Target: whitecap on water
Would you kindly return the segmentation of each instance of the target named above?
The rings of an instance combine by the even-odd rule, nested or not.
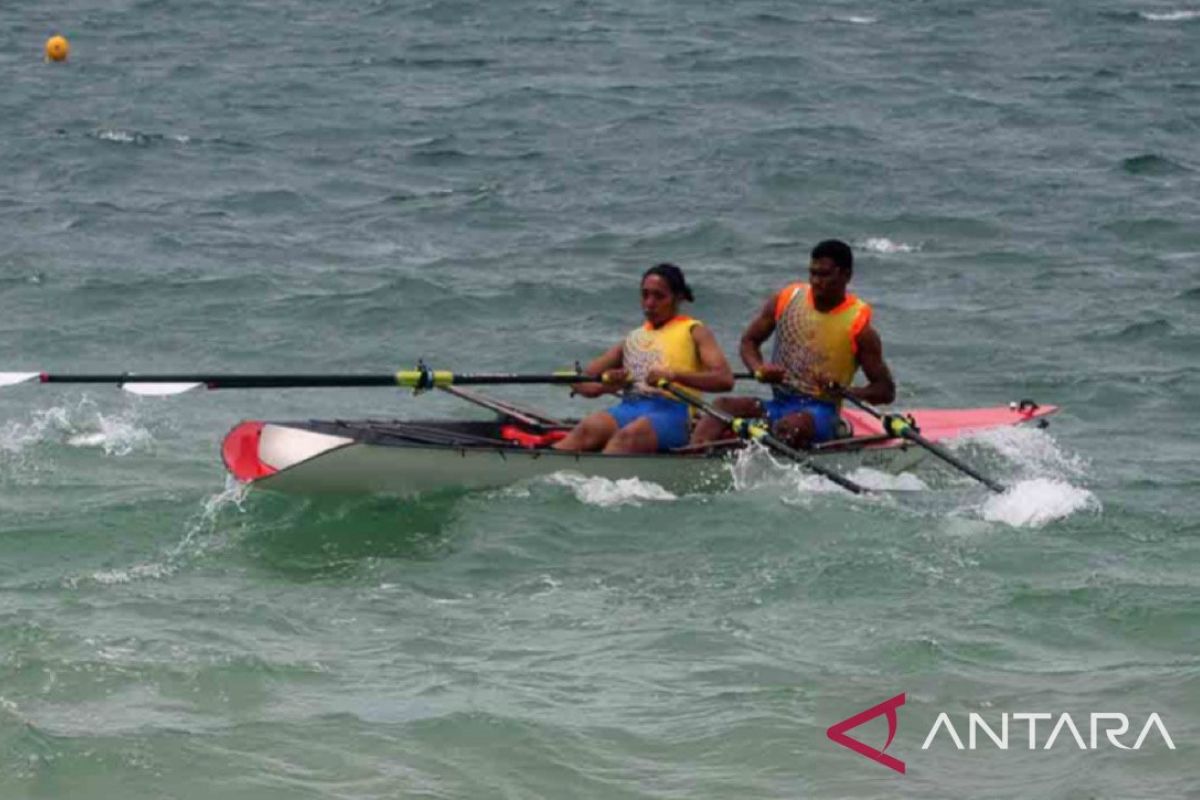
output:
[[[635,478],[627,478],[614,480],[596,476],[589,477],[570,472],[557,472],[546,477],[545,482],[569,488],[581,503],[602,507],[612,507],[626,505],[640,505],[645,501],[672,501],[678,499],[675,495],[655,483]]]
[[[1200,10],[1194,9],[1182,9],[1162,12],[1151,12],[1145,11],[1139,12],[1139,16],[1149,21],[1184,21],[1200,18]]]
[[[913,245],[901,242],[897,242],[885,237],[873,237],[865,240],[858,245],[864,250],[882,254],[910,253],[918,251],[920,249],[919,245]]]

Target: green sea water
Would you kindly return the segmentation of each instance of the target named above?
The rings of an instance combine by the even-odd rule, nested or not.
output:
[[[856,246],[855,290],[871,302],[904,407],[995,405],[1026,397],[1062,406],[1050,428],[984,435],[958,453],[1017,489],[1000,497],[934,466],[903,479],[858,475],[889,491],[855,500],[759,455],[737,466],[737,491],[678,497],[653,484],[557,476],[508,488],[406,499],[279,497],[228,482],[217,451],[223,434],[241,418],[480,417],[450,397],[367,389],[192,393],[167,400],[131,397],[111,388],[21,385],[0,392],[0,798],[1059,798],[1200,797],[1200,446],[1193,407],[1200,376],[1200,10],[1183,1],[1070,3],[688,2],[176,2],[17,2],[0,7],[0,370],[374,372],[428,363],[455,370],[547,371],[590,359],[639,322],[637,277],[658,260],[682,264],[698,295],[694,311],[734,355],[741,329],[768,295],[803,272],[813,243],[836,235]],[[958,750],[946,735],[921,746],[942,711],[966,734],[967,714],[1070,713],[1088,739],[1088,713],[1127,713],[1134,738],[1149,715],[1159,713],[1175,749],[1153,734],[1140,750],[1081,749],[1069,735],[1031,751],[1017,726],[1009,749]],[[829,741],[828,726],[903,692],[891,754],[907,763],[904,776]],[[525,387],[504,394],[568,416],[597,407],[557,389]],[[67,64],[43,64],[40,47],[56,31],[73,44]],[[888,727],[878,718],[852,734],[882,748]]]

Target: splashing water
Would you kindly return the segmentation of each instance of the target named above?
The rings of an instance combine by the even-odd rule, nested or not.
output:
[[[89,582],[103,586],[123,585],[139,581],[167,579],[176,573],[185,559],[198,556],[215,546],[211,535],[215,532],[222,512],[229,508],[235,508],[240,512],[244,512],[243,503],[250,488],[227,475],[225,489],[206,498],[197,513],[187,525],[183,538],[159,560],[136,563],[128,566],[96,571],[66,578],[62,583],[73,589],[83,582]],[[206,537],[202,543],[198,543],[201,537]]]
[[[0,451],[15,455],[43,442],[58,441],[73,447],[101,447],[106,455],[124,456],[149,445],[153,440],[153,434],[139,423],[136,408],[130,407],[113,416],[106,416],[97,409],[94,402],[86,397],[73,406],[60,406],[34,411],[29,422],[10,422],[0,433]]]
[[[613,480],[597,476],[587,477],[573,472],[559,472],[548,476],[545,480],[551,484],[570,488],[580,502],[600,507],[613,507],[627,505],[639,506],[645,501],[672,501],[678,499],[675,495],[655,483],[635,478],[628,478]]]
[[[976,444],[982,444],[998,453],[1021,471],[1018,477],[1052,477],[1064,475],[1076,478],[1083,478],[1089,466],[1086,460],[1076,455],[1070,455],[1064,452],[1053,437],[1043,430],[1028,426],[1013,426],[982,431],[949,443],[951,448],[955,450]]]
[[[207,497],[200,510],[190,523],[183,538],[170,553],[172,559],[186,555],[191,548],[193,555],[208,549],[204,546],[192,546],[199,536],[210,536],[216,531],[220,516],[226,509],[232,508],[241,513],[245,513],[244,503],[251,486],[240,482],[226,474],[224,490]]]
[[[987,521],[1004,523],[1013,527],[1041,527],[1050,522],[1067,517],[1081,511],[1090,511],[1098,513],[1101,509],[1099,501],[1091,492],[1064,481],[1047,478],[1036,478],[1018,482],[1002,494],[993,495],[986,500],[980,510],[980,516]]]
[[[1071,483],[1069,479],[1081,480],[1086,475],[1087,463],[1082,457],[1066,454],[1046,431],[1028,427],[1010,427],[981,432],[954,444],[954,449],[981,443],[1003,456],[1017,471],[1005,493],[991,495],[975,510],[983,519],[1016,527],[1039,527],[1083,511],[1098,513],[1103,509],[1100,501],[1091,491]]]

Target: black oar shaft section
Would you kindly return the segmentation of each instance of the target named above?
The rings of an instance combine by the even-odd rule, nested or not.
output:
[[[41,383],[129,385],[142,384],[202,385],[210,389],[373,387],[401,387],[425,389],[457,385],[550,384],[570,384],[600,380],[596,377],[570,371],[541,374],[501,373],[457,373],[424,369],[388,373],[368,374],[268,374],[164,373],[68,374],[41,373],[37,376]]]
[[[983,475],[941,446],[929,440],[917,433],[910,431],[905,437],[924,447],[937,456],[979,482],[983,484],[996,493],[1001,493],[1005,492],[1005,487],[991,479]]]
[[[732,416],[682,390],[671,382],[661,381],[658,386],[694,408],[717,419],[730,426],[735,434],[744,439],[760,442],[769,449],[794,461],[804,467],[855,494],[860,494],[865,491],[864,487],[836,472],[815,462],[806,454],[789,446],[769,433],[765,426]]]
[[[211,389],[253,388],[352,387],[396,386],[395,376],[386,374],[362,375],[294,374],[260,375],[218,374],[201,373],[192,374],[43,374],[39,380],[44,383],[98,384],[149,384],[153,383],[176,384],[201,384]]]

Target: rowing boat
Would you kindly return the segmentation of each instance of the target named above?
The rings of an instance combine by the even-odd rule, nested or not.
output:
[[[242,421],[223,439],[222,456],[231,475],[242,483],[277,492],[350,494],[371,493],[408,496],[454,487],[466,489],[495,488],[563,471],[612,479],[639,478],[678,493],[722,489],[731,485],[730,457],[746,444],[738,439],[660,454],[626,455],[562,452],[548,447],[564,431],[562,427],[529,425],[529,421],[503,417],[494,421],[313,420],[303,421]],[[840,470],[867,467],[896,474],[913,468],[928,454],[924,448],[885,432],[876,418],[849,407],[841,412],[850,429],[848,437],[819,445],[808,452],[814,460]],[[990,430],[1033,423],[1044,427],[1057,408],[1024,401],[1003,406],[968,409],[919,409],[908,415],[928,441],[944,443]]]

